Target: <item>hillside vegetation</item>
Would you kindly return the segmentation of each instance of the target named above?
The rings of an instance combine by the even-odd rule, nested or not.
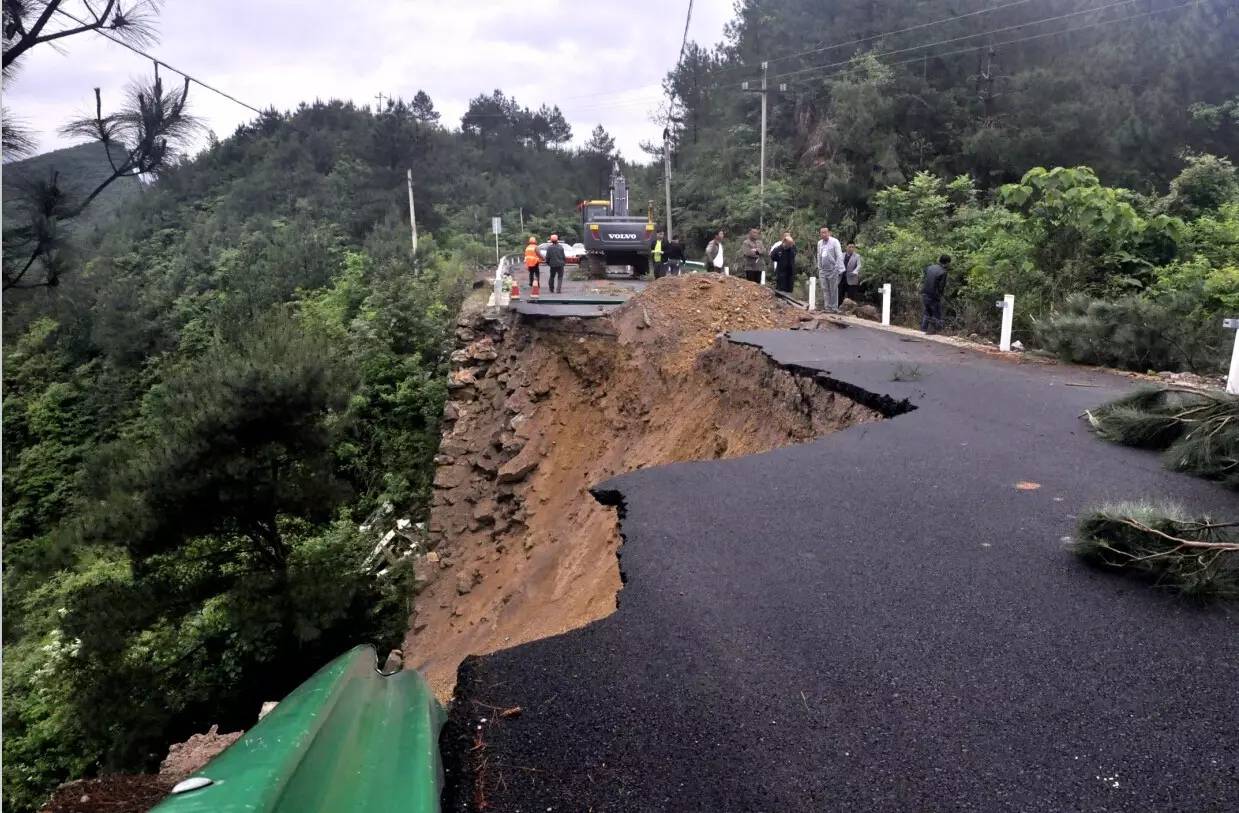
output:
[[[226,729],[250,724],[261,701],[280,697],[320,664],[359,641],[396,645],[407,621],[411,576],[397,568],[377,578],[364,563],[377,538],[358,529],[371,514],[390,505],[389,517],[425,518],[455,314],[478,265],[493,262],[489,215],[522,204],[534,225],[572,220],[577,195],[593,194],[608,155],[571,151],[522,138],[514,131],[461,134],[441,127],[427,98],[417,108],[399,102],[377,115],[335,101],[265,116],[172,171],[126,205],[106,230],[79,235],[76,264],[56,287],[5,294],[4,467],[5,540],[4,773],[6,809],[30,809],[55,782],[100,770],[149,768],[176,739],[217,722]],[[421,230],[418,257],[410,254],[405,167],[415,171]]]
[[[425,93],[375,112],[334,101],[265,114],[186,162],[160,164],[156,183],[118,182],[77,223],[70,250],[27,265],[32,272],[4,296],[4,803],[7,810],[32,809],[58,781],[103,770],[150,768],[170,743],[218,722],[224,730],[252,723],[260,702],[279,697],[343,648],[366,639],[383,647],[400,641],[415,584],[401,567],[373,574],[371,516],[425,518],[457,311],[477,269],[494,261],[489,218],[503,216],[502,252],[517,250],[530,232],[579,238],[574,202],[604,192],[615,144],[600,126],[579,151],[558,108],[528,109],[498,90],[472,98],[458,129],[444,125]],[[956,330],[994,330],[998,294],[1016,293],[1019,336],[1068,358],[1132,367],[1215,370],[1223,359],[1219,317],[1239,309],[1239,135],[1239,6],[1228,0],[966,2],[739,0],[724,44],[714,51],[691,44],[667,79],[675,225],[693,254],[722,226],[733,240],[764,219],[768,238],[791,228],[807,261],[821,223],[862,244],[864,295],[891,281],[903,318],[912,318],[919,269],[942,251],[955,255],[947,312]],[[5,166],[5,176],[45,177],[53,165],[90,178],[90,145]],[[756,87],[766,60],[771,85],[764,202],[758,191],[760,118]],[[662,166],[628,167],[634,204],[661,198]],[[413,171],[421,233],[417,257],[410,252],[405,171]]]
[[[81,199],[110,174],[104,147],[96,141],[41,154],[27,159],[6,163],[3,168],[4,216],[6,224],[20,222],[23,216],[22,207],[25,189],[32,181],[45,180],[54,172],[70,199]],[[86,235],[98,237],[92,233],[102,226],[108,225],[124,209],[134,204],[141,193],[141,183],[135,178],[122,178],[107,187],[82,215],[73,221],[71,228]],[[114,145],[113,152],[116,160],[121,160],[121,148]]]

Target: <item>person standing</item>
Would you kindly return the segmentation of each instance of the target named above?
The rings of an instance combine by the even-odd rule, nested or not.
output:
[[[858,288],[862,263],[862,257],[857,253],[855,242],[849,242],[843,255],[844,271],[840,279],[839,301],[841,305],[850,291],[854,292]]]
[[[771,260],[775,263],[776,285],[776,290],[791,294],[793,289],[795,270],[796,247],[790,231],[784,231],[780,244],[777,244],[771,252]]]
[[[838,312],[840,303],[839,284],[844,271],[843,255],[838,239],[832,236],[829,228],[824,226],[819,229],[819,241],[817,245],[817,264],[819,283],[822,288],[823,304],[825,311]]]
[[[549,271],[549,285],[551,293],[562,293],[563,276],[566,259],[563,247],[559,242],[558,234],[551,234],[550,239],[550,245],[546,248],[545,257]]]
[[[741,245],[741,259],[745,277],[748,281],[756,283],[760,281],[761,264],[765,262],[766,250],[761,240],[759,229],[753,228],[749,230],[748,235]]]
[[[938,262],[925,267],[921,292],[923,311],[921,326],[922,331],[927,334],[936,333],[943,328],[942,300],[946,285],[948,272],[951,264],[951,256],[943,254],[938,258]]]
[[[706,270],[721,273],[725,266],[725,254],[724,243],[725,235],[724,231],[720,229],[715,234],[706,247]]]
[[[663,230],[657,231],[651,247],[651,261],[653,265],[653,273],[654,279],[659,279],[665,274],[664,259],[666,248],[666,242]]]
[[[666,270],[666,274],[671,275],[679,275],[685,258],[684,248],[681,242],[672,234],[668,240],[665,254]]]
[[[540,285],[540,264],[542,260],[541,255],[539,254],[536,236],[531,236],[525,249],[524,254],[524,263],[528,271],[529,277],[529,286],[533,286],[537,280]]]

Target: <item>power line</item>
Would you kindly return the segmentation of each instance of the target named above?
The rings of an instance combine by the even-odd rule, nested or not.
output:
[[[1076,17],[1101,11],[1118,6],[1129,4],[1137,0],[1114,0],[1114,1],[1095,7],[986,31],[978,32],[929,43],[873,54],[874,57],[879,58],[953,43],[982,36],[997,34],[1037,25]],[[783,78],[849,64],[850,60],[809,67],[779,74],[774,78]]]
[[[857,45],[935,26],[995,12],[1032,2],[1032,0],[1014,0],[1012,2],[959,15],[942,18],[932,21],[856,39],[832,44],[789,55],[772,58],[766,61],[771,63],[788,60],[852,45]],[[723,69],[720,73],[738,70],[757,70],[750,66],[735,66]]]
[[[1093,28],[1116,24],[1167,13],[1199,5],[1206,0],[1191,0],[1176,6],[1153,10],[1111,20],[1103,20],[1057,31],[1050,31],[978,46],[973,46],[925,56],[938,59],[967,53],[971,53],[989,48],[996,48],[1042,38],[1072,33]],[[924,57],[918,56],[913,58],[883,64],[889,67],[921,62]],[[857,70],[858,66],[850,66],[840,70],[832,71],[830,75],[842,74]]]
[[[265,115],[264,111],[237,98],[177,68],[123,40],[100,29],[93,30],[101,36],[116,43],[141,56],[152,61],[157,66],[161,66],[196,84],[260,115]],[[56,11],[84,27],[87,23],[57,6]]]
[[[676,68],[682,63],[687,42],[687,38],[692,16],[693,0],[689,0],[686,17],[681,46],[677,60]]]
[[[677,71],[683,63],[684,53],[686,49],[688,33],[691,21],[693,5],[693,0],[689,0],[687,8],[685,24],[682,38],[681,47],[673,71]],[[673,119],[676,105],[676,94],[672,91],[670,101],[669,114]]]

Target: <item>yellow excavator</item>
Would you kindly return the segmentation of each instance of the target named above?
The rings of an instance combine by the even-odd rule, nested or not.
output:
[[[588,262],[583,264],[592,278],[601,278],[615,274],[630,274],[634,277],[643,277],[648,273],[650,252],[655,232],[652,201],[648,207],[645,219],[629,213],[628,187],[618,163],[613,162],[608,199],[583,200],[578,206],[582,216],[582,234]]]

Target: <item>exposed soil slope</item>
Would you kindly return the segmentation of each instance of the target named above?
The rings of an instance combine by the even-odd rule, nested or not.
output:
[[[671,462],[741,456],[807,440],[853,423],[880,418],[879,414],[771,363],[761,353],[721,339],[723,331],[797,326],[804,313],[785,305],[765,289],[729,277],[701,276],[662,279],[607,318],[588,320],[543,320],[509,325],[506,316],[480,314],[463,321],[446,418],[430,526],[437,550],[421,561],[418,575],[429,583],[419,597],[404,652],[444,698],[450,693],[459,662],[468,654],[484,653],[576,628],[613,612],[621,585],[616,555],[620,542],[614,510],[595,501],[587,490],[617,473]]]

